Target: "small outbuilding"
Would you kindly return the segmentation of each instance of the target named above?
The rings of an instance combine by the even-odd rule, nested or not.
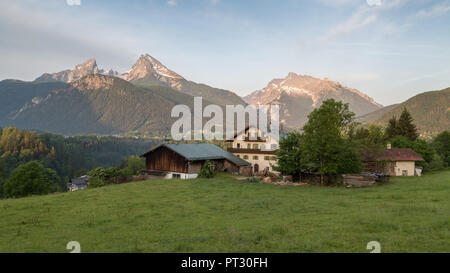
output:
[[[391,176],[408,176],[421,175],[421,171],[416,169],[415,165],[416,161],[425,161],[422,157],[416,153],[412,149],[406,148],[392,148],[388,144],[388,148],[383,151],[379,154],[369,156],[367,152],[364,159],[365,171],[372,172],[382,173],[387,174]]]
[[[72,191],[83,190],[87,188],[88,186],[88,181],[90,177],[90,176],[85,175],[80,177],[70,179],[68,186],[68,191]]]
[[[252,175],[252,167],[250,163],[224,150],[218,146],[210,143],[197,143],[195,144],[162,144],[154,147],[148,152],[142,155],[146,160],[146,170],[150,173],[159,173],[167,178],[178,178],[185,179],[196,178],[207,159],[214,163],[216,171],[228,172],[233,173],[237,173],[248,176]]]

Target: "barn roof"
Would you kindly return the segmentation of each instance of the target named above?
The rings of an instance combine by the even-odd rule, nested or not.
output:
[[[236,156],[231,153],[226,151],[218,146],[210,143],[202,143],[188,144],[182,143],[184,144],[162,144],[157,146],[153,148],[148,152],[141,156],[145,156],[162,146],[166,147],[187,159],[191,161],[207,160],[222,159],[226,159],[231,162],[239,166],[250,166],[250,163]]]
[[[424,159],[419,155],[409,148],[393,148],[389,149],[385,149],[382,153],[381,155],[376,156],[376,161],[390,160],[395,161],[424,161]],[[367,152],[364,161],[373,161],[373,157],[372,156],[368,156]]]

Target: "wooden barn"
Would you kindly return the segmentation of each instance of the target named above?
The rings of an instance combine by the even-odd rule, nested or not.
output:
[[[232,154],[213,144],[207,143],[199,143],[197,144],[162,144],[154,147],[148,152],[142,155],[146,160],[146,168],[148,173],[159,173],[167,178],[178,178],[185,179],[196,178],[206,160],[212,161],[215,165],[216,171],[234,172],[249,176],[252,175],[252,168],[250,163]]]

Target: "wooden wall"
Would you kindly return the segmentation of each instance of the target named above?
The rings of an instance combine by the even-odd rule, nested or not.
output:
[[[146,166],[147,170],[153,170],[170,171],[175,172],[188,173],[187,160],[183,157],[174,152],[166,147],[162,146],[162,147],[158,148],[146,156]]]
[[[185,173],[199,173],[202,167],[205,162],[204,160],[200,161],[188,162],[185,158],[174,152],[166,147],[163,146],[158,148],[146,156],[146,166],[147,170],[156,171],[165,171]],[[240,167],[229,161],[225,159],[218,159],[216,160],[210,160],[214,163],[216,172],[220,172],[224,171],[231,172],[243,172],[244,175],[251,175],[252,166],[244,167]]]

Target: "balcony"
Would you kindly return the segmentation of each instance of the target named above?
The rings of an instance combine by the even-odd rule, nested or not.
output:
[[[243,140],[243,141],[248,142],[258,142],[265,143],[266,141],[267,140],[259,137],[258,137],[255,139],[250,139],[249,137],[245,137]]]
[[[227,151],[233,153],[239,153],[258,154],[275,154],[275,153],[277,150],[256,149],[248,148],[228,148]]]

